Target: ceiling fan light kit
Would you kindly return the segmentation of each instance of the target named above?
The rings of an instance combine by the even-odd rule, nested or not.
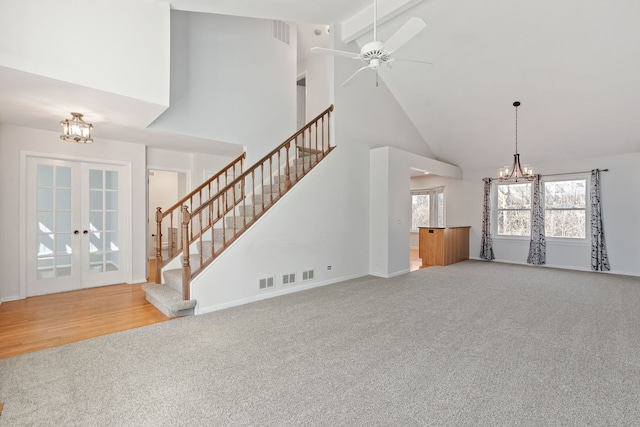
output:
[[[398,60],[428,64],[432,64],[424,61],[392,58],[392,54],[423,30],[426,26],[423,20],[415,17],[411,18],[390,37],[385,44],[377,39],[377,5],[374,0],[373,41],[366,43],[361,49],[359,54],[351,52],[317,47],[311,48],[312,53],[320,53],[360,60],[365,66],[359,69],[346,80],[341,86],[346,86],[362,71],[369,69],[376,72],[376,87],[377,85],[377,71],[383,64],[390,67],[393,62]]]

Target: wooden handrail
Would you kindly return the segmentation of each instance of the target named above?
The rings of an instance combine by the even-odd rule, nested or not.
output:
[[[183,298],[188,299],[191,280],[208,265],[270,208],[273,204],[335,148],[331,146],[330,135],[330,119],[334,106],[332,105],[306,125],[212,196],[190,211],[187,206],[182,206],[182,280]],[[198,249],[199,265],[192,269],[189,253],[194,243]],[[292,154],[290,150],[292,143],[296,149]],[[215,227],[221,222],[221,227]],[[210,241],[204,239],[209,236]]]
[[[201,211],[204,206],[215,198],[221,193],[237,184],[242,182],[243,178],[246,178],[251,172],[271,158],[283,148],[288,145],[299,136],[304,134],[304,131],[310,128],[326,115],[334,110],[334,106],[333,104],[302,128],[269,153],[259,160],[250,168],[243,173],[225,188],[201,204],[201,206],[192,212],[192,216]]]
[[[175,210],[181,209],[184,203],[200,192],[200,191],[206,187],[212,182],[228,172],[228,170],[232,170],[235,165],[239,162],[242,163],[246,157],[246,152],[243,152],[240,156],[235,159],[224,168],[220,171],[205,181],[204,183],[197,187],[188,194],[181,199],[163,213],[163,217],[166,217],[170,211]]]

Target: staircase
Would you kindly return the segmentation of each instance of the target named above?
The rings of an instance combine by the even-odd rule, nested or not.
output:
[[[158,208],[156,214],[157,227],[156,240],[156,283],[143,285],[148,300],[167,316],[181,316],[193,314],[197,301],[190,299],[190,282],[210,264],[241,235],[247,231],[257,220],[335,148],[330,145],[330,120],[333,109],[332,104],[330,107],[248,169],[242,172],[244,155],[236,159],[215,176],[211,178],[165,212]]]

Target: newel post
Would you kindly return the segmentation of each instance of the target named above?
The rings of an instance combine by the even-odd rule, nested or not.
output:
[[[162,250],[162,221],[163,215],[160,207],[157,207],[156,214],[156,232],[155,245],[156,251],[155,274],[155,283],[161,283],[161,275],[163,263]]]
[[[292,185],[290,177],[290,160],[289,156],[290,146],[290,142],[288,142],[285,146],[286,150],[285,175],[285,191],[288,191],[291,187]]]
[[[188,206],[182,206],[182,234],[181,232],[183,254],[182,261],[182,288],[183,300],[190,300],[190,288],[191,272],[190,261],[188,229],[191,219],[191,215],[188,210]]]

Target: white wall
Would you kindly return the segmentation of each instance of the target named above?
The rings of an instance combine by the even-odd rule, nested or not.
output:
[[[297,75],[306,74],[306,92],[307,114],[307,122],[315,117],[326,109],[331,103],[330,99],[331,87],[333,81],[331,69],[331,58],[329,55],[313,54],[306,52],[298,52],[298,56]],[[299,24],[298,27],[299,32],[305,32],[307,35],[312,33],[315,29],[321,28],[322,26],[310,24]],[[320,47],[324,47],[329,37],[326,33],[312,39]],[[310,49],[306,45],[303,49]]]
[[[347,210],[348,205],[358,205],[364,194],[350,196],[353,186],[343,185],[348,174],[347,150],[339,147],[308,175],[298,183],[266,214],[228,249],[204,272],[192,284],[192,297],[198,301],[197,312],[201,313],[302,289],[307,287],[327,284],[366,274],[367,264],[366,236],[361,229],[362,218],[353,218],[363,213],[363,209]],[[276,278],[274,288],[264,291],[258,290],[258,279],[271,276]],[[295,272],[298,282],[293,285],[282,285],[281,275]],[[315,270],[315,279],[302,284],[301,279],[303,270]]]
[[[170,15],[169,4],[152,0],[93,0],[89,2],[81,0],[19,0],[0,0],[0,66],[6,67],[165,106],[169,106],[169,75]]]
[[[20,282],[24,272],[20,270],[20,250],[24,250],[24,242],[20,240],[21,202],[20,185],[25,173],[20,168],[20,151],[48,153],[53,157],[60,156],[82,159],[95,159],[101,162],[126,162],[131,164],[132,173],[131,184],[131,209],[130,215],[133,232],[132,236],[131,259],[132,270],[129,282],[144,282],[146,278],[146,218],[146,183],[147,179],[145,146],[118,141],[101,140],[89,145],[71,143],[60,140],[58,133],[0,124],[0,186],[3,202],[0,207],[0,233],[7,244],[0,245],[0,294],[4,300],[20,298]]]
[[[370,169],[369,160],[370,148],[390,146],[421,155],[429,150],[382,82],[377,88],[366,79],[344,88],[334,87],[330,99],[336,106],[333,116],[332,128],[334,132],[332,143],[338,147],[263,217],[192,283],[192,297],[198,301],[197,311],[201,313],[317,285],[328,284],[369,273],[370,224],[370,177],[376,177],[379,171]],[[316,279],[308,284],[282,285],[279,276],[288,273],[299,273],[308,269],[316,269]],[[334,81],[344,81],[352,72],[353,62],[335,60]],[[276,276],[276,287],[265,291],[258,290],[258,279],[272,275]],[[409,189],[408,168],[410,161],[404,160],[406,179],[400,179],[408,200]],[[391,183],[396,189],[395,170],[390,170]],[[408,231],[405,231],[406,260],[408,264]],[[389,215],[401,215],[392,210]]]
[[[171,107],[150,126],[154,128],[246,146],[249,163],[253,163],[294,133],[296,125],[296,36],[295,25],[291,30],[291,45],[286,44],[272,37],[272,21],[201,13],[171,11]]]
[[[193,153],[181,152],[152,148],[147,148],[147,155],[148,167],[152,169],[167,170],[181,172],[185,173],[187,177],[186,187],[188,192],[189,191],[201,184],[205,179],[205,173],[212,171],[219,171],[237,157],[231,157],[205,153]],[[245,160],[244,165],[246,169],[247,164]]]
[[[624,155],[616,155],[591,158],[577,158],[565,160],[551,160],[535,166],[543,175],[609,168],[610,172],[601,172],[602,207],[605,235],[612,272],[640,276],[640,248],[637,244],[640,239],[640,224],[637,220],[640,216],[640,200],[637,196],[637,189],[640,185],[640,176],[636,173],[640,166],[640,153],[631,153]],[[470,257],[479,258],[480,246],[483,191],[482,177],[496,175],[496,168],[471,170],[465,171],[465,177],[461,181],[435,177],[427,177],[412,180],[414,186],[424,188],[444,185],[446,218],[447,225],[470,225]],[[583,245],[547,241],[547,266],[584,270],[590,270],[590,247],[588,243]],[[493,239],[496,261],[519,263],[526,263],[529,244],[528,240],[498,239],[494,235]]]
[[[389,277],[410,272],[410,258],[409,254],[410,244],[411,207],[410,182],[410,168],[413,167],[433,173],[458,179],[462,178],[462,172],[458,167],[390,147],[380,147],[370,151],[370,170],[375,173],[370,174],[370,211],[369,274],[384,277]]]

